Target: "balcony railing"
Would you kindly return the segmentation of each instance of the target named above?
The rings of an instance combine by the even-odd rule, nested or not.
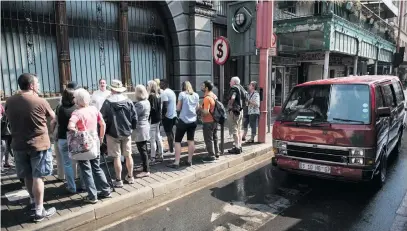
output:
[[[394,28],[376,14],[371,10],[362,4],[346,6],[346,4],[335,3],[331,2],[309,2],[303,1],[299,2],[295,1],[283,1],[281,2],[276,2],[274,14],[274,21],[277,21],[290,19],[312,17],[326,15],[336,15],[354,24],[359,27],[369,31],[391,42],[395,43],[394,34]]]

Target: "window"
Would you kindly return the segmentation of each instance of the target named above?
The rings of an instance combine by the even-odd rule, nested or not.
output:
[[[381,90],[381,89],[378,85],[375,89],[375,94],[376,108],[379,108],[384,106],[383,96]]]
[[[391,85],[386,85],[382,87],[384,96],[385,106],[389,107],[393,107],[396,106],[395,103],[393,95],[391,88]]]
[[[399,82],[393,82],[393,86],[395,93],[397,101],[397,104],[401,103],[404,99],[404,95],[403,91]]]

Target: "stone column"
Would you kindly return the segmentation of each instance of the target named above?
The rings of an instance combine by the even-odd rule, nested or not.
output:
[[[357,70],[358,66],[358,56],[355,56],[354,59],[354,63],[353,67],[354,67],[353,71],[353,75],[357,75],[358,74]]]
[[[58,62],[59,67],[60,89],[61,93],[65,88],[68,83],[71,79],[70,55],[69,50],[68,29],[67,25],[66,8],[66,1],[55,1],[56,15],[56,40],[57,44]]]
[[[121,76],[122,83],[126,86],[127,86],[128,90],[132,90],[131,88],[132,83],[131,78],[131,61],[129,52],[128,31],[128,3],[126,2],[121,1],[120,3],[119,26],[120,30],[119,34],[120,54]]]
[[[212,2],[204,0],[198,0],[190,2],[189,28],[190,46],[190,77],[181,77],[180,82],[188,79],[192,84],[194,89],[198,92],[203,81],[208,80],[213,80],[212,72],[213,56],[212,58],[213,35],[213,26],[212,21],[215,15]]]

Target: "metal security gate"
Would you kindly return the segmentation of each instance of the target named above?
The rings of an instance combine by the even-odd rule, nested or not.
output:
[[[17,78],[23,73],[29,72],[37,74],[40,82],[40,94],[46,97],[53,96],[60,91],[58,64],[56,41],[55,10],[55,6],[54,2],[30,1],[19,2],[1,1],[1,49],[2,53],[1,58],[1,99],[3,100],[18,91]]]
[[[162,20],[153,2],[144,1],[142,2],[129,2],[128,16],[129,32],[129,45],[131,61],[131,79],[133,85],[140,84],[146,84],[148,80],[166,78],[167,74],[167,68],[166,43],[165,28],[165,24]]]
[[[113,2],[89,1],[67,1],[66,4],[69,44],[69,49],[71,61],[71,70],[72,80],[77,82],[81,86],[87,88],[89,91],[98,90],[98,79],[106,79],[109,84],[112,79],[121,79],[120,66],[119,28],[119,7],[117,3]]]

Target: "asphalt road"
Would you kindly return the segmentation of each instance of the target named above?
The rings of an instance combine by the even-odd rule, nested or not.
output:
[[[407,190],[407,136],[404,136],[402,152],[399,156],[389,161],[388,179],[384,187],[379,191],[374,191],[366,184],[345,183],[306,177],[293,177],[275,169],[271,166],[267,166],[238,179],[231,178],[206,188],[135,218],[123,222],[107,229],[111,231],[127,230],[154,231],[191,231],[210,230],[221,231],[225,230],[236,231],[247,231],[251,230],[272,231],[294,230],[303,231],[342,231],[346,230],[363,231],[386,231],[391,227],[397,210]]]

